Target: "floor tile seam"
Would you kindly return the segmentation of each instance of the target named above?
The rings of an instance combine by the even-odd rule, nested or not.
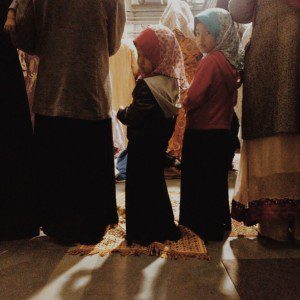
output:
[[[240,299],[242,299],[241,296],[238,291],[237,286],[234,282],[231,276],[229,271],[227,270],[226,266],[223,261],[223,259],[221,259],[221,262],[226,272],[226,273],[228,276],[231,282],[234,287],[236,292]]]

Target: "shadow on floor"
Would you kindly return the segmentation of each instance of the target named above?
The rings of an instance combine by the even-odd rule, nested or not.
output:
[[[186,299],[190,300],[197,299],[240,299],[220,259],[222,254],[222,243],[219,243],[219,251],[215,251],[214,257],[212,261],[189,259],[170,260],[153,257],[143,256],[139,257],[129,256],[111,255],[106,258],[99,258],[98,266],[91,273],[87,270],[80,270],[72,275],[61,289],[60,298],[64,300],[85,299],[162,299],[167,300]]]
[[[107,257],[99,259],[99,266],[95,268],[92,272],[81,270],[74,274],[65,284],[62,288],[59,298],[65,300],[78,299],[79,294],[81,299],[137,299],[144,287],[145,279],[144,271],[152,264],[156,261],[156,258],[150,257],[133,257],[131,256],[123,257],[119,255],[111,255]],[[86,280],[80,287],[80,281],[85,279]],[[101,261],[105,261],[102,264]]]
[[[274,242],[261,238],[249,239],[241,238],[231,240],[230,245],[236,259],[223,259],[223,263],[230,277],[242,299],[300,299],[300,287],[299,283],[300,273],[300,262],[299,249],[292,243],[282,243]]]
[[[245,259],[239,260],[224,260],[223,262],[229,275],[242,299],[300,299],[300,287],[299,283],[300,273],[300,259]]]
[[[211,261],[203,261],[192,259],[175,261],[169,260],[163,265],[154,283],[153,288],[154,294],[152,299],[186,299],[190,300],[209,299],[239,299],[239,296],[222,262],[223,246],[226,241],[227,237],[226,237],[223,242],[209,242],[207,248],[211,258]]]
[[[11,300],[18,299],[27,299],[36,293],[47,284],[51,275],[58,264],[60,263],[64,256],[67,248],[56,244],[49,237],[39,237],[29,240],[24,240],[5,242],[0,242],[0,267],[0,299],[7,299]],[[62,273],[72,266],[65,264],[65,268],[60,271]],[[73,265],[83,258],[81,257],[77,257],[76,260],[73,260]]]

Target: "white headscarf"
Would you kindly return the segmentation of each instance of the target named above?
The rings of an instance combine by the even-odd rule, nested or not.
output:
[[[247,45],[250,41],[251,40],[252,32],[253,28],[252,23],[246,26],[246,30],[244,32],[243,36],[241,40],[241,50],[245,50],[245,49]]]
[[[168,4],[160,20],[160,24],[164,25],[173,31],[173,30],[177,29],[187,38],[195,39],[194,32],[194,19],[193,15],[189,6],[185,1],[177,0],[169,0]]]

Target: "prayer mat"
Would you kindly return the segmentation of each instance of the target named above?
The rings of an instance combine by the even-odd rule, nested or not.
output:
[[[258,235],[258,231],[256,230],[256,226],[247,227],[241,222],[235,221],[237,220],[232,220],[232,230],[230,234],[230,237],[255,237]],[[180,221],[179,220],[180,198],[180,191],[178,190],[174,191],[169,191],[169,193],[173,210],[175,219],[176,222]]]
[[[96,245],[79,245],[69,250],[68,253],[72,255],[93,255],[97,254],[101,256],[105,256],[112,253],[118,253],[125,256],[131,255],[136,256],[142,255],[153,256],[170,259],[180,259],[193,258],[210,260],[204,243],[200,237],[187,228],[182,226],[179,226],[181,233],[181,239],[176,242],[170,241],[166,241],[165,243],[155,242],[147,247],[135,244],[128,246],[125,239],[125,230],[126,226],[125,213],[125,192],[117,197],[117,202],[119,217],[119,224],[113,228],[108,228],[104,238]]]
[[[239,237],[243,238],[257,237],[258,235],[258,233],[257,226],[251,226],[249,227],[244,225],[243,222],[239,222],[235,220],[232,220],[232,230],[230,234],[230,237]]]
[[[204,244],[200,237],[187,228],[182,226],[179,226],[182,236],[180,240],[176,242],[167,241],[163,243],[156,242],[147,247],[136,244],[129,246],[126,244],[125,235],[126,222],[125,217],[125,193],[121,193],[117,198],[117,202],[119,218],[119,224],[113,228],[108,228],[106,233],[101,242],[96,245],[79,245],[69,250],[68,253],[72,255],[92,255],[99,254],[101,257],[113,253],[118,253],[122,255],[132,255],[137,256],[142,255],[155,256],[172,259],[186,258],[209,259],[208,253]],[[251,227],[247,227],[243,223],[232,220],[232,232],[230,233],[230,237],[256,237],[258,233],[255,226]],[[176,223],[178,223],[179,218],[180,198],[180,191],[171,190],[169,193],[173,210]]]

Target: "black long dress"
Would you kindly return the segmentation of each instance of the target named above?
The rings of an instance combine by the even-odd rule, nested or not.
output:
[[[25,84],[20,64],[17,51],[12,44],[9,35],[2,30],[6,19],[7,11],[11,1],[3,0],[0,3],[0,111],[0,240],[24,238],[35,236],[39,234],[37,219],[36,204],[34,203],[32,189],[32,130]]]
[[[112,126],[111,119],[99,121],[92,121],[61,117],[53,117],[36,115],[35,131],[34,135],[35,149],[36,183],[36,195],[41,208],[42,224],[43,231],[48,235],[64,242],[94,243],[100,241],[108,225],[118,223],[114,176]]]
[[[174,129],[175,119],[173,118],[166,119],[155,98],[144,80],[139,80],[133,94],[133,102],[126,110],[119,111],[118,118],[126,125],[128,125],[128,158],[126,178],[126,238],[129,243],[136,242],[144,245],[148,245],[154,241],[177,240],[180,236],[179,229],[175,226],[173,213],[164,176],[164,164],[165,152]]]
[[[231,223],[229,210],[228,191],[228,154],[230,150],[231,137],[229,130],[210,130],[204,131],[187,129],[185,133],[183,145],[181,187],[180,224],[188,227],[201,236],[205,240],[222,240],[226,229]]]

